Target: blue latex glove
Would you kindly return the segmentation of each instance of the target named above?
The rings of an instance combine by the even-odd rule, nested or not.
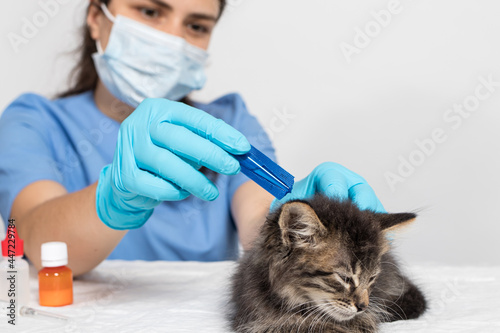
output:
[[[378,212],[386,212],[383,206],[375,194],[372,188],[369,186],[364,178],[342,166],[336,163],[330,162],[325,162],[316,167],[307,177],[295,183],[291,192],[280,200],[276,199],[272,202],[271,210],[273,210],[285,202],[296,199],[306,199],[311,197],[318,192],[330,197],[335,197],[341,199],[351,199],[361,209],[369,209]]]
[[[113,162],[102,169],[100,175],[96,192],[96,207],[99,218],[109,227],[120,230],[137,228],[143,225],[152,214],[154,208],[162,201],[183,200],[191,194],[205,200],[215,200],[219,193],[215,185],[198,170],[201,165],[221,174],[232,175],[240,172],[240,166],[237,160],[228,153],[243,154],[249,151],[251,146],[245,137],[238,131],[224,122],[202,111],[184,104],[164,99],[146,99],[137,108],[120,126],[117,144]]]

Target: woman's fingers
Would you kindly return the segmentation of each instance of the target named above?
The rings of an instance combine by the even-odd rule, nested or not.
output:
[[[366,183],[361,183],[356,185],[355,185],[349,189],[349,197],[361,210],[367,209],[372,210],[378,212],[386,212],[383,206],[377,197],[373,189]]]
[[[149,198],[158,201],[178,201],[187,198],[191,193],[187,192],[176,185],[169,182],[146,171],[138,169],[133,175],[126,173],[121,173],[121,180],[124,186],[132,193],[134,193],[144,198],[144,203],[140,206],[146,206],[146,202]],[[137,201],[139,197],[135,197],[134,200]],[[149,208],[154,208],[154,206]]]
[[[171,151],[162,148],[150,143],[147,149],[141,149],[141,147],[134,148],[135,160],[138,168],[155,176],[159,179],[176,185],[181,189],[190,193],[202,199],[211,201],[217,198],[219,194],[217,187],[204,175]]]
[[[349,189],[352,185],[353,179],[349,179],[346,173],[347,169],[338,164],[330,162],[324,162],[314,169],[312,173],[315,180],[315,190],[320,192],[330,197],[335,197],[341,199],[348,199]]]
[[[238,173],[240,169],[239,162],[230,154],[244,154],[250,149],[250,144],[242,134],[231,126],[201,110],[189,106],[185,104],[164,99],[146,99],[138,107],[122,124],[118,140],[121,144],[115,153],[123,177],[125,190],[159,200],[174,200],[185,197],[187,192],[205,200],[214,200],[219,194],[215,185],[204,175],[197,170],[202,165],[218,173],[230,175]]]
[[[331,162],[326,162],[317,167],[314,171],[318,180],[316,190],[323,193],[328,196],[343,199],[349,198],[351,200],[361,209],[368,209],[380,212],[385,212],[385,209],[377,197],[373,189],[368,184],[364,178],[352,171],[338,164]]]
[[[196,165],[201,165],[221,174],[232,175],[239,172],[240,166],[237,160],[217,145],[203,138],[184,127],[165,122],[156,125],[152,125],[150,129],[151,139],[154,144],[160,147],[167,149],[176,155],[193,162]]]
[[[146,108],[154,110],[154,122],[159,123],[164,121],[187,128],[192,132],[214,143],[223,149],[233,154],[244,154],[250,150],[250,144],[243,134],[231,126],[203,111],[179,102],[170,101],[165,99],[146,99],[138,108]]]

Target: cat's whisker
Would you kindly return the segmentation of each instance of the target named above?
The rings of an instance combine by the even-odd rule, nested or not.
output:
[[[330,306],[326,311],[329,317],[332,318],[336,318],[336,313],[338,313],[338,309],[332,306]],[[337,319],[333,319],[333,321],[337,321]],[[324,324],[326,324],[328,323],[326,320]]]
[[[402,316],[395,312],[394,313],[390,312],[387,310],[385,310],[389,308],[385,307],[385,308],[381,308],[377,309],[376,316],[381,317],[381,321],[388,322],[393,321],[394,316],[396,315],[401,319],[403,320],[407,318],[403,318]]]
[[[397,297],[393,302],[397,302],[403,295],[406,288],[403,281],[403,284],[399,290],[397,294]],[[375,287],[374,289],[381,292],[385,294],[391,298],[394,298],[394,294],[395,296],[396,294],[387,292],[387,291],[382,289],[378,287]],[[391,299],[387,298],[383,300],[389,300]],[[373,297],[375,297],[374,295]]]
[[[401,285],[398,292],[397,293],[397,297],[395,301],[399,300],[403,295],[406,289],[407,289],[406,286],[405,282],[402,278],[401,280],[398,284]],[[374,289],[379,291],[387,295],[392,298],[396,294],[394,293],[390,293],[386,290],[380,288],[376,286],[374,286]]]
[[[307,308],[312,308],[312,311],[309,310],[305,313],[309,312],[309,313],[301,322],[297,329],[297,331],[298,331],[304,322],[311,316],[315,315],[316,312],[320,312],[322,310],[321,307],[322,306],[329,303],[328,301],[324,301],[324,303],[318,303],[314,302],[317,304]],[[310,301],[313,302],[315,301]]]
[[[300,312],[305,310],[305,314],[306,314],[311,311],[313,311],[316,306],[317,308],[317,305],[315,304],[312,305],[302,309],[300,309],[290,314],[286,319],[282,320],[280,320],[284,322],[279,326],[281,327],[290,319]],[[303,306],[306,304],[312,303],[316,303],[314,301],[310,301],[303,303],[299,304],[293,308],[292,309]]]
[[[321,326],[327,321],[323,320],[324,317],[329,316],[328,309],[322,309],[322,315],[318,317],[314,320],[313,321],[310,326],[308,330],[308,332],[314,329],[314,325],[315,326],[319,323],[323,324]],[[312,332],[314,332],[313,330]]]
[[[319,319],[317,318],[322,318],[320,317],[322,316],[318,317],[317,314],[322,315],[324,314],[320,306],[318,306],[318,308],[312,314],[311,312],[311,316],[313,316],[313,318],[311,322],[311,324],[309,324],[307,328],[307,332],[311,331],[310,330],[311,325],[314,324],[315,321]],[[302,321],[297,330],[298,333],[300,328],[303,324],[304,324],[305,320],[303,321]]]
[[[387,299],[383,299],[384,302],[388,302],[392,303],[392,304],[400,309],[402,314],[404,315],[404,317],[400,314],[396,312],[397,313],[392,313],[388,311],[386,312],[390,315],[393,314],[393,315],[397,315],[401,320],[405,320],[408,319],[404,310],[404,309],[395,302],[391,300]]]
[[[371,302],[369,307],[365,310],[367,313],[371,313],[375,315],[374,317],[377,318],[375,317],[383,316],[384,318],[385,319],[389,318],[389,314],[386,309],[386,308],[381,306],[381,305],[376,302]],[[387,320],[383,320],[386,321],[388,321]]]
[[[325,320],[324,320],[320,327],[320,332],[322,332],[325,330],[323,329],[329,322]],[[333,317],[333,315],[331,309],[328,309],[328,311],[327,315],[331,317]]]
[[[298,328],[299,329],[306,320],[307,319],[312,316],[316,315],[316,313],[319,313],[324,314],[324,309],[323,311],[322,306],[325,304],[320,303],[318,305],[317,303],[317,308],[306,317],[301,323]],[[315,320],[319,318],[317,318],[313,320],[313,324]]]

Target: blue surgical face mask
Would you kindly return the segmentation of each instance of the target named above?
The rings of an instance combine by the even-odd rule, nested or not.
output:
[[[133,20],[119,15],[115,19],[103,4],[101,7],[105,15],[114,23],[111,32],[108,43],[104,52],[97,41],[98,52],[92,55],[96,69],[100,79],[109,91],[118,99],[136,108],[145,98],[151,97],[175,100],[180,100],[194,90],[201,89],[206,81],[204,68],[208,55],[206,51],[187,43],[185,39],[162,32]]]

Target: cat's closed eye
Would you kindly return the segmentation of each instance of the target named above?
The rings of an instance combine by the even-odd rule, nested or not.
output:
[[[347,284],[353,284],[354,282],[352,278],[344,274],[340,273],[336,273],[338,277],[342,280]]]
[[[334,274],[334,272],[332,271],[315,270],[313,271],[306,271],[301,274],[303,277],[310,278],[321,277],[330,276]]]
[[[329,276],[333,274],[334,274],[334,272],[328,271],[316,270],[313,274],[313,275],[318,276]]]

